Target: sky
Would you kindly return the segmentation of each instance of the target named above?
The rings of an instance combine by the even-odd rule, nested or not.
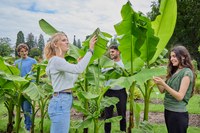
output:
[[[59,31],[65,32],[68,36],[70,43],[74,42],[73,41],[74,35],[76,35],[76,40],[79,39],[84,42],[86,36],[92,34],[96,28],[100,28],[101,31],[106,32],[112,35],[116,34],[114,27],[114,25],[121,21],[121,16],[120,12],[122,7],[128,0],[0,0],[0,38],[7,37],[11,39],[11,44],[15,44],[18,32],[21,31],[23,32],[26,40],[28,34],[32,33],[37,40],[40,34],[44,35],[45,43],[50,36],[46,35],[41,29],[39,25],[39,20],[44,19]],[[140,11],[145,14],[151,10],[150,6],[152,1],[156,0],[130,0],[132,7],[136,12]]]

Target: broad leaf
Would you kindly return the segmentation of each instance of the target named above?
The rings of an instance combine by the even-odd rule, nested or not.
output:
[[[177,14],[177,4],[176,0],[161,0],[159,12],[160,12],[160,15],[157,16],[155,20],[155,21],[152,22],[152,28],[154,29],[155,35],[156,36],[160,38],[159,42],[157,46],[157,50],[153,58],[150,62],[151,63],[155,62],[155,61],[160,54],[163,50],[167,44],[172,35],[173,34],[176,22]]]
[[[103,35],[106,33],[103,34],[98,27],[94,32],[87,40],[83,42],[83,44],[85,51],[89,48],[89,42],[91,38],[95,35],[96,35],[97,39],[97,41],[94,48],[94,53],[91,59],[89,64],[91,64],[94,60],[99,58],[106,52],[107,48],[108,39]]]
[[[90,93],[92,92],[80,92],[82,96],[86,99],[90,100],[95,99],[99,97],[99,95],[95,94]]]
[[[45,96],[44,91],[41,90],[40,87],[38,87],[35,83],[31,82],[29,86],[28,85],[28,89],[27,87],[23,92],[23,94],[24,96],[32,101],[37,101],[44,98]]]
[[[81,49],[80,49],[72,44],[70,44],[70,48],[68,52],[68,56],[69,55],[75,58],[76,59],[77,59],[83,55],[84,55],[85,52]]]
[[[112,105],[116,105],[119,101],[120,100],[116,97],[109,97],[105,96],[107,97],[102,98],[100,106],[100,110],[102,110],[106,107],[108,107]]]
[[[102,74],[100,74],[98,67],[94,65],[90,65],[88,68],[88,70],[86,74],[85,75],[87,79],[89,84],[94,85],[95,85],[99,84],[101,87],[105,78]]]
[[[140,17],[132,8],[130,2],[128,2],[122,7],[121,14],[123,20],[119,23],[115,25],[114,26],[118,36],[118,40],[120,43],[119,49],[122,55],[122,58],[123,62],[125,65],[125,67],[127,66],[126,64],[129,63],[131,67],[130,68],[132,73],[140,69],[140,68],[135,69],[134,66],[139,59],[141,54],[140,49],[143,44],[145,40],[146,32],[146,30],[144,30],[139,26],[138,21]],[[143,64],[143,62],[141,61],[137,63],[139,63]],[[139,65],[137,66],[141,66],[143,65]]]
[[[153,76],[162,76],[166,74],[166,67],[159,67],[157,68],[143,69],[141,71],[134,75],[134,78],[137,82],[137,84],[142,85],[148,80],[151,79],[153,79]]]
[[[17,75],[21,74],[20,73],[20,72],[17,67],[11,65],[5,62],[3,58],[0,56],[0,67],[1,65],[0,70],[1,70],[8,74]]]
[[[58,32],[58,30],[57,30],[51,25],[46,21],[43,19],[42,18],[39,22],[40,27],[46,34],[51,35],[52,35]]]

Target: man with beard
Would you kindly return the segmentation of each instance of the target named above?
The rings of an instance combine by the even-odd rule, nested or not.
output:
[[[126,110],[127,96],[126,89],[116,85],[116,86],[113,87],[109,89],[108,90],[105,94],[105,96],[110,97],[116,97],[120,100],[119,101],[116,105],[117,111],[118,116],[122,116],[122,119],[120,121],[120,130],[126,132]],[[123,68],[125,66],[120,58],[120,52],[117,45],[111,45],[109,48],[110,58],[118,65]],[[114,107],[113,105],[109,107],[106,107],[105,110],[105,119],[108,119],[112,117],[113,115],[113,111]],[[105,123],[104,128],[105,133],[110,133],[111,131],[111,123],[109,122],[110,123]],[[110,82],[110,80],[108,80],[106,84],[109,84]]]

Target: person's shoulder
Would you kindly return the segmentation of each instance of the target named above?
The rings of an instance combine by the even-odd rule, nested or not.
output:
[[[54,56],[50,58],[49,61],[50,62],[56,62],[57,63],[65,61],[65,59],[57,56]]]
[[[36,59],[35,59],[31,57],[27,57],[27,59],[32,61],[33,62],[37,63]]]
[[[192,76],[193,75],[193,71],[189,68],[184,68],[183,73],[185,74],[183,75],[188,75]]]
[[[191,72],[193,71],[189,68],[184,68],[184,71],[188,71]]]
[[[15,59],[14,64],[18,64],[21,60],[21,58],[20,58],[16,60]]]

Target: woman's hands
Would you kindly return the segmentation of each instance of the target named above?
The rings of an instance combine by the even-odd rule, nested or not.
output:
[[[90,48],[93,52],[94,49],[94,46],[97,40],[97,37],[94,35],[91,39],[89,43],[90,43],[89,46],[89,50]]]
[[[163,93],[165,89],[165,87],[164,87],[166,83],[165,83],[163,79],[159,77],[153,77],[153,80],[154,82],[157,86],[160,92]]]
[[[153,77],[153,80],[155,84],[160,85],[164,85],[165,83],[163,79],[159,77]]]

